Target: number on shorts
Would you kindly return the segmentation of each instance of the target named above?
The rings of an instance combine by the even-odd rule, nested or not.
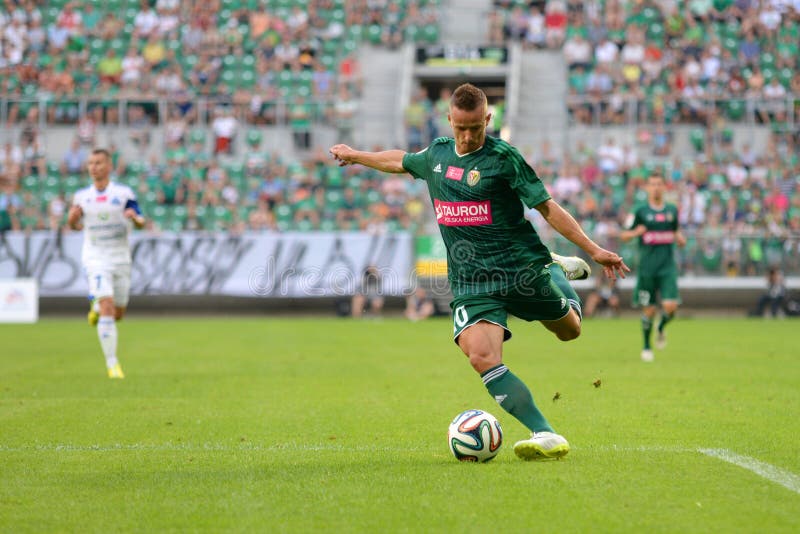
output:
[[[95,277],[95,281],[96,285],[95,289],[98,290],[100,289],[102,281],[102,276],[100,275],[96,275]]]
[[[638,296],[639,304],[643,306],[648,306],[650,303],[650,294],[648,291],[640,290],[638,294]]]
[[[457,307],[454,311],[454,322],[459,328],[463,327],[468,323],[469,318],[464,305]]]

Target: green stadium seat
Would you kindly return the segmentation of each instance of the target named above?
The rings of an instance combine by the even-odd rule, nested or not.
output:
[[[367,30],[367,38],[370,43],[374,45],[380,44],[382,40],[383,28],[378,24],[371,24]]]
[[[338,227],[335,221],[329,219],[325,219],[320,222],[320,231],[331,232],[338,230]]]
[[[696,128],[692,129],[689,135],[689,139],[692,146],[696,152],[703,152],[705,148],[705,133],[702,129]]]
[[[259,145],[263,140],[263,133],[258,130],[249,130],[246,135],[246,140],[248,145]]]
[[[43,192],[46,193],[56,194],[56,195],[61,193],[61,183],[59,175],[49,175],[45,180],[43,184]]]
[[[280,222],[282,221],[287,222],[291,222],[293,215],[293,211],[290,205],[282,204],[274,207],[273,213],[276,219],[276,222]]]
[[[32,175],[27,175],[22,180],[22,188],[27,191],[37,192],[40,188],[40,180],[38,176]]]
[[[738,121],[742,119],[745,113],[745,102],[741,100],[734,99],[727,101],[725,107],[728,118],[734,121]]]
[[[344,204],[344,197],[341,191],[336,189],[330,189],[325,192],[325,209],[328,211],[335,211],[341,208]]]
[[[82,188],[84,184],[80,176],[74,175],[69,175],[64,181],[64,192],[70,194]]]
[[[439,40],[439,27],[435,24],[427,24],[423,29],[423,40],[428,43],[437,43]]]
[[[294,224],[294,228],[299,231],[304,232],[314,231],[314,223],[306,219],[304,219],[299,221]]]

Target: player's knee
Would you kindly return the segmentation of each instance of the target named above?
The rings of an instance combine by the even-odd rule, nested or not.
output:
[[[579,337],[581,332],[581,328],[580,324],[575,324],[560,330],[556,334],[560,341],[568,341],[573,340]]]
[[[115,320],[118,321],[122,320],[125,314],[125,309],[116,308],[118,309],[115,309],[114,317],[115,315]]]
[[[500,356],[488,350],[477,349],[469,351],[467,354],[470,364],[477,373],[482,373],[498,365],[501,361]]]

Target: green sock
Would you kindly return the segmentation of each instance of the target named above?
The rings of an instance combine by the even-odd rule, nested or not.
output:
[[[563,293],[567,299],[569,306],[577,312],[580,319],[582,319],[582,315],[581,302],[579,297],[567,279],[562,267],[554,262],[549,265],[549,270],[551,274],[551,279]]]
[[[664,330],[665,326],[674,318],[675,314],[674,312],[670,313],[662,313],[659,323],[657,328],[660,333]]]
[[[644,338],[644,349],[647,350],[651,349],[650,343],[652,327],[652,319],[648,317],[643,315],[641,318],[642,329]]]
[[[530,391],[527,386],[504,365],[500,364],[480,375],[489,392],[495,399],[501,407],[517,419],[532,432],[554,431],[546,419],[536,406]]]

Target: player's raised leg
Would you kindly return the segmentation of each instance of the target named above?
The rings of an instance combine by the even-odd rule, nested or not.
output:
[[[551,251],[551,256],[554,262],[561,267],[568,280],[580,280],[587,279],[591,274],[591,269],[588,263],[578,256],[562,256]]]
[[[459,346],[469,359],[472,366],[480,375],[486,388],[501,407],[516,418],[532,432],[532,438],[517,443],[514,448],[516,455],[524,459],[556,458],[567,454],[569,446],[566,440],[554,432],[550,424],[538,408],[528,387],[502,363],[502,347],[505,331],[501,325],[486,321],[479,321],[463,329],[457,339]]]
[[[581,330],[582,314],[581,301],[568,279],[583,279],[592,273],[587,263],[578,257],[562,257],[554,254],[553,258],[561,258],[548,266],[552,281],[563,294],[571,311],[565,316],[553,321],[541,321],[544,326],[557,335],[560,340],[567,341],[577,338],[580,334]],[[584,278],[575,278],[579,276]]]

